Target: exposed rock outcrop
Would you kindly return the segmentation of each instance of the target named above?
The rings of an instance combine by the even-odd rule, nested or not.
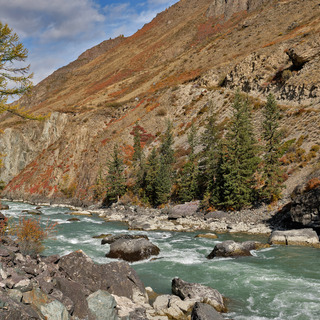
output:
[[[246,241],[241,243],[233,241],[234,240],[229,240],[216,244],[212,252],[207,256],[208,259],[212,259],[216,257],[231,257],[250,256],[252,255],[250,251],[252,250],[256,250],[268,247],[269,245],[254,241]]]
[[[271,244],[289,245],[293,245],[312,246],[320,247],[319,238],[317,234],[314,230],[310,228],[311,229],[302,229],[282,231],[274,231],[269,238],[268,242]]]
[[[310,227],[320,231],[320,187],[298,194],[291,203],[290,209],[289,213],[292,221],[295,223],[300,225],[304,227]]]
[[[206,13],[208,17],[216,17],[222,15],[223,15],[225,20],[229,19],[233,14],[242,11],[251,11],[256,9],[262,5],[268,2],[268,0],[213,0],[212,3],[208,9],[207,13]]]

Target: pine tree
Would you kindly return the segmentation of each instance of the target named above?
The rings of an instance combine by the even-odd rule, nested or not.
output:
[[[123,160],[120,153],[117,145],[115,145],[111,159],[108,163],[108,172],[106,180],[107,186],[107,192],[106,197],[104,201],[105,204],[109,204],[118,201],[121,196],[126,192],[126,187],[125,183],[124,170]]]
[[[156,205],[159,205],[167,203],[170,197],[171,193],[172,184],[173,172],[172,166],[175,160],[174,157],[174,151],[172,147],[173,143],[172,124],[170,121],[167,124],[167,128],[160,148],[159,167],[158,173],[156,179]]]
[[[219,152],[221,145],[221,139],[220,134],[217,123],[217,116],[214,112],[209,118],[203,134],[201,139],[203,147],[204,147],[203,152],[204,157],[202,175],[203,187],[205,194],[205,198],[207,198],[211,206],[219,203],[217,194],[219,193],[218,188],[217,181],[219,157]]]
[[[257,156],[258,150],[254,136],[251,121],[250,108],[247,101],[241,97],[240,92],[237,91],[233,105],[234,113],[232,119],[231,124],[227,133],[225,142],[221,149],[220,162],[219,166],[221,171],[219,178],[218,185],[220,185],[220,204],[226,208],[240,209],[252,203],[254,199],[255,176],[260,159]]]
[[[267,98],[267,102],[264,107],[263,113],[264,117],[263,126],[263,136],[265,143],[263,162],[264,165],[263,170],[264,185],[262,189],[261,197],[269,202],[271,202],[279,199],[281,195],[281,190],[283,187],[283,171],[280,164],[279,158],[282,156],[281,151],[281,133],[279,130],[279,124],[280,112],[274,97],[271,93]]]
[[[195,148],[197,144],[197,133],[194,124],[192,124],[190,131],[188,135],[188,141],[190,148],[190,152],[188,155],[188,160],[184,166],[180,175],[179,188],[179,197],[182,202],[192,201],[197,197],[198,193],[198,165],[196,159]]]
[[[157,201],[157,196],[156,185],[157,177],[159,169],[159,160],[156,149],[154,148],[153,148],[145,163],[145,175],[143,181],[143,189],[145,193],[145,196],[147,200],[152,206],[156,205]]]

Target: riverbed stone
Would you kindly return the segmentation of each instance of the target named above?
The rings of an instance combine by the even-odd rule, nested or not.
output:
[[[192,310],[191,316],[191,320],[221,320],[225,319],[221,316],[221,314],[216,311],[213,307],[208,304],[200,303],[201,302],[196,302]]]
[[[87,301],[90,312],[94,315],[95,319],[96,320],[106,320],[104,319],[113,320],[118,320],[118,317],[116,311],[116,303],[115,299],[111,294],[106,291],[102,290],[98,290],[92,294],[87,297]]]
[[[149,240],[147,235],[136,235],[124,234],[120,234],[118,235],[110,235],[105,237],[101,240],[101,244],[103,245],[106,244],[110,244],[118,240],[131,240],[143,238]]]
[[[270,246],[268,244],[264,244],[256,241],[247,241],[240,243],[241,242],[236,242],[232,240],[228,240],[217,244],[215,246],[211,253],[207,256],[208,259],[212,259],[216,257],[233,257],[250,256],[252,255],[250,251],[252,250],[256,250],[268,247]]]
[[[27,212],[25,213],[32,215],[42,215],[42,212],[41,211],[36,209],[31,209],[33,210],[27,210],[23,212]]]
[[[110,252],[105,257],[121,259],[131,262],[143,260],[148,258],[153,255],[157,255],[160,253],[160,249],[155,245],[148,240],[144,238],[140,238],[136,239],[120,239],[115,241],[110,244]]]
[[[214,307],[217,311],[226,313],[227,309],[225,305],[223,296],[215,289],[196,283],[189,283],[179,278],[174,278],[172,281],[172,293],[178,296],[183,300],[190,299],[200,302],[209,304]]]
[[[319,242],[319,238],[317,234],[313,229],[309,228],[305,228],[303,229],[297,229],[282,231],[274,231],[269,238],[268,242],[271,244],[289,245],[312,246],[320,246]]]

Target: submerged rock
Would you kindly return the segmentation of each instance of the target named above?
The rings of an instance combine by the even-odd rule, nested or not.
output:
[[[315,246],[320,247],[319,238],[317,234],[313,229],[309,228],[304,228],[306,229],[299,229],[283,231],[274,231],[269,238],[268,242],[271,244],[290,245],[311,245]]]
[[[209,304],[210,305],[220,312],[226,312],[227,310],[224,301],[223,296],[215,289],[196,283],[190,283],[186,282],[179,278],[174,278],[172,281],[172,293],[178,296],[184,300],[189,299],[200,302]]]
[[[148,240],[144,238],[140,238],[136,239],[120,239],[115,241],[110,244],[110,252],[105,256],[111,258],[116,258],[131,262],[143,260],[148,258],[153,255],[157,255],[160,253],[160,249],[155,245]]]
[[[42,212],[40,210],[36,209],[32,210],[26,210],[22,212],[26,212],[27,214],[34,215],[42,215]]]
[[[213,239],[217,239],[218,237],[216,234],[212,233],[208,233],[204,234],[199,234],[194,237],[197,238],[202,238]]]
[[[256,250],[264,248],[269,247],[269,245],[254,241],[248,241],[240,243],[232,240],[229,240],[216,244],[213,250],[207,257],[208,259],[212,259],[216,257],[233,257],[250,256],[252,255],[250,251],[252,250]]]

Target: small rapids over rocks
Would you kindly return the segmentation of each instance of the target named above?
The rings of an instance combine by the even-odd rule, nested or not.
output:
[[[104,257],[109,250],[109,245],[101,245],[101,239],[92,237],[102,234],[115,234],[126,233],[147,235],[151,242],[160,248],[160,254],[147,260],[132,263],[132,267],[136,270],[144,285],[152,287],[155,292],[163,294],[171,294],[171,281],[174,277],[178,277],[186,281],[199,283],[216,289],[227,298],[228,313],[223,315],[226,319],[245,320],[265,320],[269,319],[288,320],[294,319],[301,320],[318,320],[320,313],[320,249],[306,247],[276,246],[252,252],[253,256],[237,258],[217,258],[210,260],[206,258],[217,243],[226,240],[244,241],[249,240],[255,240],[265,243],[268,236],[258,236],[239,234],[219,234],[217,239],[199,238],[194,237],[199,233],[185,233],[161,231],[128,231],[127,226],[120,222],[106,222],[97,217],[91,216],[82,216],[76,217],[81,221],[66,221],[71,218],[68,208],[44,206],[40,210],[42,211],[41,219],[45,225],[47,220],[58,223],[56,240],[47,240],[44,255],[65,255],[73,251],[81,249],[97,263],[107,263],[115,260]],[[2,212],[9,218],[16,219],[26,214],[21,211],[36,208],[28,204],[17,202],[3,202],[11,208]]]

